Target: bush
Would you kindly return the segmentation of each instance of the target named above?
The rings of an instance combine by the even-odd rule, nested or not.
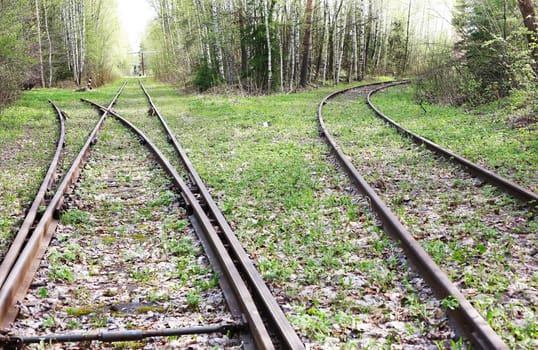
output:
[[[1,109],[14,100],[20,95],[20,91],[23,83],[23,75],[16,70],[8,64],[0,64],[0,80],[2,83],[0,89],[0,109]]]
[[[196,70],[196,74],[193,83],[198,89],[201,92],[205,91],[210,88],[219,84],[220,82],[218,70],[214,67],[209,64],[205,60]]]

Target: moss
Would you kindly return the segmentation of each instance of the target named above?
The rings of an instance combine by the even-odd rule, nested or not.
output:
[[[66,313],[69,315],[78,317],[83,316],[85,316],[94,313],[103,313],[103,306],[99,305],[86,305],[88,306],[84,306],[75,308],[70,307],[66,309]]]

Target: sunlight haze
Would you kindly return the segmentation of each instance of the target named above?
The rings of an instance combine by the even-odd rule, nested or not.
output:
[[[122,25],[125,31],[127,32],[132,50],[138,51],[139,49],[141,38],[146,26],[151,19],[155,17],[155,11],[146,0],[118,0],[118,14]]]

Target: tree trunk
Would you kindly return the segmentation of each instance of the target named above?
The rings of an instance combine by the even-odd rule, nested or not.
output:
[[[324,11],[323,24],[321,27],[321,31],[319,28],[318,31],[321,32],[321,38],[318,40],[319,44],[318,54],[316,62],[316,72],[314,77],[314,81],[317,81],[318,79],[321,68],[323,54],[325,45],[326,37],[326,19],[327,15],[326,11],[327,11],[326,7],[324,5]]]
[[[52,59],[52,44],[48,23],[48,16],[47,5],[46,0],[44,0],[43,4],[44,14],[44,20],[45,28],[48,44],[48,58],[49,72],[48,87],[50,88],[52,85],[53,70]]]
[[[290,6],[291,26],[290,35],[289,52],[289,56],[290,72],[288,76],[289,78],[289,91],[293,91],[294,86],[295,74],[295,45],[296,47],[295,40],[296,36],[295,31],[295,22],[296,24],[295,15],[295,10],[293,6]]]
[[[412,0],[409,0],[408,11],[406,29],[406,34],[405,49],[403,67],[401,74],[405,74],[407,67],[409,55],[409,40],[410,22],[410,18],[411,10]]]
[[[329,53],[328,53],[330,45],[329,46],[330,36],[329,30],[330,24],[330,22],[329,5],[327,0],[325,2],[325,16],[326,20],[324,22],[324,35],[325,39],[323,43],[323,47],[322,51],[324,52],[323,63],[323,72],[322,79],[323,85],[324,87],[326,83],[327,69]]]
[[[40,19],[39,4],[39,0],[35,0],[36,23],[37,27],[38,45],[39,65],[40,73],[40,77],[41,87],[45,87],[44,71],[43,60],[42,50],[41,29]]]
[[[240,1],[240,6],[238,10],[238,17],[240,36],[240,41],[241,63],[241,76],[245,76],[247,71],[247,62],[248,58],[247,53],[247,49],[245,44],[245,40],[244,35],[245,37],[244,12],[243,3],[244,2]]]
[[[218,8],[218,4],[216,0],[212,0],[211,9],[213,27],[215,38],[215,45],[216,53],[217,57],[216,58],[215,63],[219,72],[219,75],[222,80],[225,77],[223,63],[223,52],[221,42],[221,30],[219,22],[220,12]]]
[[[356,4],[354,1],[352,4],[352,57],[350,61],[350,68],[348,74],[348,82],[350,81],[350,77],[354,76],[354,79],[358,79],[358,70],[357,47],[357,33],[356,10]],[[355,72],[355,77],[354,75]]]
[[[85,3],[86,2],[82,1],[79,4],[79,14],[82,18],[81,32],[80,37],[81,37],[80,48],[80,59],[79,68],[80,66],[79,75],[79,82],[82,82],[82,78],[84,74],[85,61],[86,47],[86,26]]]
[[[517,3],[519,8],[522,15],[524,24],[528,31],[527,36],[528,45],[531,52],[532,57],[534,60],[533,70],[538,76],[538,26],[536,22],[536,15],[533,0],[518,0]]]
[[[338,70],[339,45],[338,28],[339,14],[343,4],[343,0],[339,0],[341,1],[339,3],[335,2],[335,11],[333,20],[332,33],[332,43],[331,50],[332,48],[331,62],[330,67],[332,71],[332,77],[334,85],[339,83]]]
[[[268,76],[267,79],[267,91],[271,91],[272,85],[272,52],[270,35],[269,20],[268,0],[264,0],[263,5],[264,3],[264,17],[266,33],[267,49],[268,62],[267,71]]]
[[[360,48],[359,49],[359,59],[357,79],[360,81],[364,79],[365,73],[365,62],[366,52],[365,33],[366,17],[366,13],[365,0],[361,0],[360,13],[359,39]]]
[[[303,44],[303,55],[301,68],[300,83],[302,87],[306,86],[307,82],[308,72],[308,67],[310,51],[310,41],[312,18],[312,0],[307,0],[306,5],[306,23],[305,34]]]
[[[284,93],[284,71],[283,50],[283,41],[282,34],[280,26],[278,26],[277,36],[278,36],[280,63],[280,91]]]
[[[342,17],[342,22],[341,39],[338,50],[337,61],[336,73],[335,78],[335,83],[338,85],[340,81],[340,76],[342,64],[344,53],[344,47],[346,35],[347,21],[346,14],[345,16],[345,11],[344,9],[344,14]]]

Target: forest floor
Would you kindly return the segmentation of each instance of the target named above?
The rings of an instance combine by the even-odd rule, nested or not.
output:
[[[320,88],[295,94],[278,94],[257,97],[210,94],[185,94],[171,86],[147,81],[148,90],[241,241],[283,306],[288,317],[310,348],[382,348],[440,348],[451,338],[438,301],[429,301],[416,274],[401,264],[401,251],[380,230],[366,203],[349,184],[346,176],[334,165],[324,141],[319,137],[316,112],[319,102],[329,93],[346,86]],[[120,82],[91,91],[79,93],[57,89],[42,89],[26,92],[17,104],[0,113],[0,249],[8,244],[37,188],[49,162],[57,129],[54,112],[46,102],[48,97],[74,117],[67,119],[67,156],[63,167],[69,166],[96,120],[96,112],[78,101],[82,96],[102,103],[109,101]],[[413,102],[411,89],[403,87],[391,89],[374,97],[374,101],[387,115],[418,133],[535,191],[538,183],[538,124],[531,122],[520,125],[516,110],[491,107],[475,112],[438,106],[426,106],[426,112]],[[535,302],[526,312],[524,322],[502,336],[512,346],[531,349],[538,342],[537,307]],[[129,81],[132,90],[119,99],[116,109],[126,117],[147,109],[144,100],[134,92],[137,81]],[[538,287],[538,274],[531,277],[533,291]],[[534,218],[527,229],[536,232],[538,227]],[[400,276],[400,282],[393,282],[394,276]],[[425,336],[430,345],[421,342]]]

